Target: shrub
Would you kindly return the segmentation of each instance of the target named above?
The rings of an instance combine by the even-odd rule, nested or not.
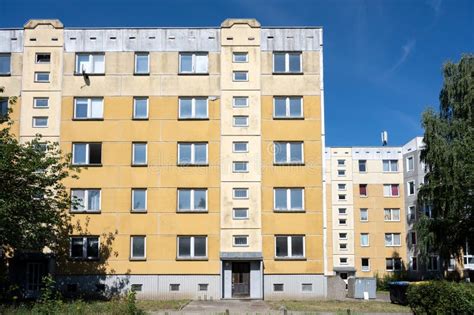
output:
[[[416,283],[410,284],[410,285],[407,291],[407,298],[410,307],[415,314],[474,314],[474,285],[469,283],[460,283],[444,281],[429,281],[431,282]]]
[[[405,281],[407,278],[405,273],[403,272],[397,272],[393,273],[386,273],[381,276],[377,273],[375,274],[376,280],[376,284],[377,290],[382,291],[389,291],[389,283],[395,281]]]

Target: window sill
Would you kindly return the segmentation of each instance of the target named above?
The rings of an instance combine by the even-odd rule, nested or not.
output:
[[[303,209],[292,210],[290,209],[273,209],[274,212],[279,213],[304,213],[307,212]]]
[[[81,76],[85,75],[90,76],[105,76],[105,73],[84,73],[84,74],[82,73],[74,72],[74,76]]]
[[[303,162],[283,163],[275,163],[274,161],[273,165],[276,166],[305,166],[305,163]]]
[[[132,209],[131,208],[130,213],[137,214],[146,214],[147,212],[146,208],[145,210],[136,210]]]
[[[210,74],[208,73],[194,73],[178,72],[178,75],[181,76],[207,76]]]
[[[182,118],[178,117],[178,121],[206,121],[210,120],[209,117],[203,118]]]
[[[302,117],[277,117],[273,116],[273,120],[303,120],[306,118]]]
[[[178,162],[177,166],[180,167],[208,167],[209,165],[208,163],[204,164],[179,164]]]
[[[207,209],[205,210],[177,210],[176,213],[183,213],[187,214],[191,213],[195,214],[193,213],[209,213]]]
[[[150,76],[150,75],[149,71],[148,73],[135,73],[132,75],[137,76]]]
[[[134,258],[130,257],[129,260],[130,261],[136,261],[137,262],[142,261],[146,261],[146,258]]]
[[[208,257],[197,258],[189,257],[178,257],[177,256],[176,261],[208,261]]]
[[[148,164],[132,164],[129,166],[134,167],[148,167]]]
[[[305,261],[307,260],[306,257],[275,257],[274,260],[277,261]]]
[[[11,73],[0,73],[0,77],[10,77],[11,75]]]
[[[104,121],[104,118],[73,118],[72,121]]]
[[[104,165],[100,164],[72,164],[72,166],[79,167],[101,167]]]
[[[272,75],[304,75],[304,72],[272,72]]]
[[[101,214],[101,211],[100,210],[96,211],[78,210],[70,210],[70,213],[73,214]]]
[[[148,116],[147,118],[132,118],[133,121],[148,121],[149,120]]]

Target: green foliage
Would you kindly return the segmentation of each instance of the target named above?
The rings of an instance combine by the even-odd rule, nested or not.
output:
[[[377,273],[375,274],[377,290],[380,291],[389,291],[389,283],[395,281],[403,281],[407,280],[407,277],[406,272],[396,272],[392,273],[385,273],[381,275]]]
[[[144,314],[144,312],[140,310],[137,306],[136,301],[136,292],[132,290],[130,290],[129,292],[128,290],[125,300],[127,308],[127,313],[125,314],[131,315],[135,315]]]
[[[419,190],[418,199],[419,209],[431,204],[432,214],[432,219],[425,216],[415,225],[419,238],[418,247],[423,258],[431,252],[436,250],[446,263],[451,256],[460,257],[463,245],[468,241],[474,244],[474,182],[474,55],[464,55],[457,64],[449,62],[445,64],[443,69],[444,81],[440,96],[440,102],[439,113],[430,108],[423,113],[424,141],[425,146],[421,153],[421,160],[425,163],[427,172],[424,183]]]
[[[407,293],[408,302],[410,307],[415,314],[474,314],[474,285],[469,283],[460,283],[444,281],[432,281],[430,282],[410,284]]]
[[[55,282],[53,278],[49,275],[42,279],[42,286],[40,297],[38,301],[35,305],[32,310],[33,313],[42,314],[50,314],[59,313],[61,309],[63,304],[60,293],[55,289]]]

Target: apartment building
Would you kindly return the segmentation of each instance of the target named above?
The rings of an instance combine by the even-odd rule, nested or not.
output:
[[[405,215],[402,147],[332,147],[325,150],[326,168],[328,245],[328,265],[327,274],[338,275],[345,280],[349,276],[367,277],[400,271],[405,268],[407,253]]]
[[[68,293],[136,290],[138,298],[190,298],[199,299],[244,298],[313,298],[325,295],[324,202],[323,170],[324,144],[324,107],[322,29],[318,27],[264,28],[254,19],[227,19],[218,28],[65,28],[59,20],[30,20],[22,29],[0,30],[0,86],[6,87],[1,104],[4,111],[6,96],[20,96],[13,110],[15,134],[24,142],[40,133],[46,140],[59,142],[63,152],[72,154],[72,164],[82,168],[79,180],[70,179],[65,183],[77,205],[69,209],[78,228],[70,235],[69,257],[58,257],[55,273],[61,290]],[[39,277],[45,268],[43,261],[25,259],[25,285],[31,292],[39,289]]]

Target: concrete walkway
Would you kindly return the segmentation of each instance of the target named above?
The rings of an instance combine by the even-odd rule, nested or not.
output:
[[[182,309],[182,313],[209,314],[225,314],[227,309],[230,314],[270,314],[271,310],[265,301],[259,300],[221,300],[217,301],[192,301]]]

